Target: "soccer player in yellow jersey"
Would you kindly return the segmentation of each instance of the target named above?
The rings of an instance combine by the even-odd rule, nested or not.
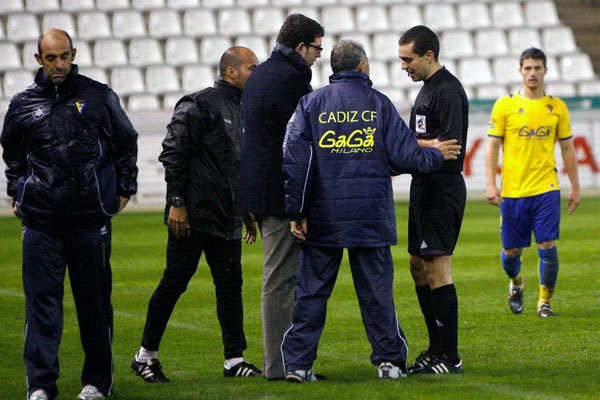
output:
[[[540,49],[530,48],[521,53],[519,71],[523,79],[522,89],[512,95],[501,97],[495,104],[491,116],[485,160],[488,202],[500,207],[502,217],[501,236],[504,250],[501,254],[502,266],[510,279],[509,292],[509,305],[512,312],[519,315],[523,310],[523,277],[520,271],[522,249],[531,245],[531,230],[535,235],[539,258],[540,293],[537,312],[540,317],[556,316],[550,309],[550,301],[557,281],[559,265],[555,242],[559,237],[560,207],[560,196],[554,152],[555,143],[558,139],[565,168],[571,184],[571,192],[568,198],[568,210],[571,215],[580,203],[580,189],[576,156],[571,133],[568,109],[563,101],[544,92],[544,77],[547,71],[545,54]],[[499,153],[501,145],[503,149],[502,182],[501,193],[496,184]]]

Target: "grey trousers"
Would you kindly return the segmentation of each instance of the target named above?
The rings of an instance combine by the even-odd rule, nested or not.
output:
[[[268,379],[280,379],[286,377],[281,352],[281,346],[285,332],[291,323],[295,298],[295,292],[296,276],[298,268],[298,253],[299,245],[291,233],[288,218],[268,217],[261,222],[261,230],[263,241],[263,249],[264,259],[261,303],[264,351],[263,358],[263,376]]]

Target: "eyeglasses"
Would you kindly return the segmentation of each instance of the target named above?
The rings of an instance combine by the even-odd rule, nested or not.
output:
[[[307,46],[309,46],[315,49],[316,51],[321,52],[323,51],[323,47],[311,44],[307,44]]]

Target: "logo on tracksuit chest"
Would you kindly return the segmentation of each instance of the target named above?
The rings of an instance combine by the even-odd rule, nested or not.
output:
[[[44,117],[47,113],[46,108],[43,106],[38,106],[33,109],[32,114],[31,114],[33,119],[38,120]]]

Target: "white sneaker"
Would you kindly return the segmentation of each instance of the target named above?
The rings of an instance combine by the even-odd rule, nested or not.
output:
[[[302,383],[312,381],[317,381],[317,377],[313,373],[312,368],[307,370],[296,370],[287,372],[285,379],[286,381],[296,383]]]
[[[30,394],[29,398],[28,396],[28,400],[48,400],[48,397],[44,390],[40,389],[39,389]]]
[[[380,379],[393,379],[406,378],[406,372],[398,366],[388,361],[383,361],[385,362],[381,362],[378,368],[378,375]]]
[[[81,392],[78,396],[77,399],[83,400],[94,399],[102,399],[106,397],[94,386],[92,385],[87,385],[85,386],[84,386]]]

